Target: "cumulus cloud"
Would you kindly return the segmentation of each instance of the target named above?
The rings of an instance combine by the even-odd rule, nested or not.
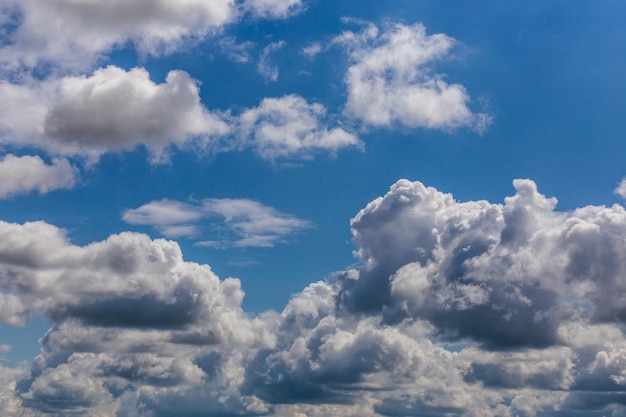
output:
[[[220,115],[208,111],[200,102],[198,83],[183,71],[169,71],[164,83],[158,84],[152,81],[147,70],[136,68],[127,71],[113,65],[96,70],[91,76],[71,76],[41,81],[31,81],[22,85],[0,84],[0,94],[3,103],[11,103],[9,111],[0,115],[0,126],[4,132],[2,138],[5,143],[21,146],[28,145],[36,146],[54,154],[75,154],[95,157],[107,151],[134,148],[142,143],[151,151],[156,161],[170,145],[182,146],[193,139],[203,142],[206,148],[209,139],[228,132],[229,127]]]
[[[91,77],[66,77],[59,82],[59,99],[51,105],[44,123],[45,134],[61,142],[81,147],[100,149],[128,149],[143,143],[150,148],[160,149],[171,143],[181,143],[192,137],[224,134],[228,129],[227,124],[217,116],[208,112],[200,102],[197,82],[183,71],[170,71],[164,83],[158,84],[151,81],[147,71],[137,68],[128,71],[112,66],[95,71]]]
[[[77,169],[70,164],[66,159],[54,159],[51,165],[46,164],[39,156],[17,156],[10,154],[3,157],[0,161],[0,198],[6,198],[17,194],[21,194],[36,191],[42,194],[58,189],[67,188],[72,188],[76,182]]]
[[[345,78],[348,90],[348,97],[344,112],[346,116],[362,121],[366,126],[387,127],[397,124],[413,128],[418,127],[449,130],[461,127],[469,127],[482,132],[490,122],[489,115],[472,112],[468,106],[470,99],[464,85],[447,83],[443,74],[436,73],[433,69],[433,64],[448,57],[455,41],[444,34],[427,35],[425,27],[421,24],[407,25],[400,24],[388,25],[381,29],[371,24],[363,23],[366,27],[359,32],[345,31],[331,42],[346,49],[351,62]]]
[[[198,82],[183,71],[170,71],[163,83],[156,84],[145,69],[135,68],[128,71],[115,66],[97,69],[91,76],[71,76],[41,81],[30,81],[22,85],[0,83],[0,103],[5,103],[5,112],[0,112],[0,141],[10,145],[38,147],[52,154],[85,156],[94,159],[107,152],[133,149],[143,144],[151,153],[152,162],[166,161],[170,147],[192,147],[207,153],[214,153],[251,148],[261,157],[269,160],[297,158],[310,158],[322,151],[334,154],[340,149],[348,147],[362,148],[362,143],[355,135],[339,127],[328,127],[325,107],[318,103],[308,103],[302,96],[294,95],[263,99],[257,107],[245,109],[237,116],[208,110],[200,101]]]
[[[253,317],[241,310],[242,291],[236,279],[219,280],[207,266],[184,261],[177,243],[128,232],[80,247],[69,242],[64,231],[46,223],[0,223],[0,317],[5,323],[20,323],[36,314],[44,314],[55,324],[41,339],[41,351],[28,370],[0,371],[0,410],[8,416],[40,412],[64,415],[143,416],[169,415],[382,416],[407,415],[489,417],[503,416],[622,415],[626,410],[626,339],[623,329],[626,211],[622,206],[587,206],[566,213],[556,210],[556,199],[543,196],[531,180],[514,180],[515,194],[499,205],[485,201],[458,202],[450,195],[417,182],[401,180],[363,209],[350,221],[361,267],[309,285],[294,296],[280,313],[269,311]],[[188,224],[208,211],[253,234],[261,227],[240,218],[256,205],[246,200],[207,200],[197,203],[159,202],[128,213],[136,224]]]
[[[352,228],[364,265],[358,280],[346,281],[344,303],[357,310],[384,310],[388,321],[416,315],[429,319],[443,337],[454,339],[470,338],[491,348],[526,346],[550,346],[560,343],[558,328],[563,321],[581,316],[594,323],[608,322],[622,323],[624,307],[620,294],[625,290],[620,280],[625,263],[621,256],[626,212],[622,206],[604,207],[584,207],[569,213],[555,211],[556,199],[541,196],[532,180],[515,180],[517,195],[505,199],[504,205],[481,202],[458,203],[449,195],[415,182],[398,181],[387,195],[372,202],[353,219]]]
[[[76,67],[89,67],[99,55],[109,52],[114,46],[122,46],[129,42],[142,53],[156,55],[170,52],[180,47],[185,40],[200,39],[214,32],[237,17],[233,0],[200,1],[185,0],[174,3],[165,1],[139,1],[131,3],[113,0],[94,2],[79,2],[64,0],[41,3],[36,1],[26,0],[19,3],[19,25],[12,35],[12,43],[4,47],[4,59],[28,66],[35,66],[42,62],[51,61],[63,66]]]
[[[309,104],[303,97],[296,95],[289,95],[278,98],[264,98],[258,107],[245,110],[239,117],[239,134],[244,147],[252,147],[262,157],[269,160],[290,157],[311,157],[312,153],[322,151],[334,153],[344,147],[363,147],[361,141],[353,134],[339,127],[328,129],[323,122],[326,111],[325,107],[318,103]]]
[[[246,317],[240,306],[243,295],[238,279],[219,280],[207,266],[184,261],[177,243],[161,240],[152,240],[144,235],[125,233],[85,246],[71,245],[63,230],[42,222],[15,224],[1,222],[0,227],[2,244],[0,250],[0,321],[11,324],[19,324],[36,314],[45,314],[55,325],[42,339],[42,352],[34,361],[29,374],[14,375],[11,402],[2,402],[3,415],[18,415],[24,409],[67,415],[93,415],[112,416],[132,396],[132,409],[152,410],[173,396],[177,400],[209,393],[202,404],[223,414],[264,408],[260,400],[239,395],[236,390],[238,365],[246,353],[232,354],[237,346],[271,346],[272,336],[265,331],[263,322]],[[231,356],[221,361],[222,350],[231,350]],[[212,371],[210,360],[213,356],[216,361]],[[181,415],[192,413],[181,408]]]
[[[17,26],[9,32],[10,42],[2,47],[3,53],[2,65],[6,68],[21,66],[32,67],[51,62],[60,67],[78,69],[90,68],[100,58],[114,48],[130,44],[142,54],[155,55],[167,54],[179,49],[190,42],[200,40],[217,33],[226,25],[237,21],[246,13],[256,18],[283,19],[301,12],[306,8],[302,0],[247,0],[239,4],[234,0],[214,0],[208,1],[184,0],[175,2],[143,0],[130,3],[116,0],[93,2],[78,2],[70,0],[58,0],[42,3],[35,0],[15,1],[9,0],[0,9],[0,24]]]
[[[196,238],[202,235],[203,226],[208,227],[217,238],[212,240],[202,240],[196,243],[201,246],[228,247],[271,247],[297,232],[312,227],[312,223],[289,214],[283,213],[273,208],[252,200],[244,199],[205,199],[198,203],[186,203],[168,200],[154,201],[137,208],[126,210],[121,218],[129,224],[152,226],[165,236],[170,237],[181,237]],[[219,218],[219,224],[215,222],[214,218]]]

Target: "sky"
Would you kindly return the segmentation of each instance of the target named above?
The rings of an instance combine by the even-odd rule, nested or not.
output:
[[[623,102],[626,95],[626,5],[619,1],[507,1],[395,0],[381,1],[265,0],[0,0],[0,412],[3,416],[190,417],[221,416],[331,417],[416,416],[513,417],[626,416],[626,176]]]

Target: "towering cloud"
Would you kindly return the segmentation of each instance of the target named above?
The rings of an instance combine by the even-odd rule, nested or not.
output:
[[[207,266],[184,261],[177,243],[126,232],[82,247],[71,244],[62,230],[46,223],[0,224],[0,320],[18,324],[37,314],[44,314],[55,324],[41,340],[41,351],[28,372],[8,369],[0,383],[3,415],[35,415],[40,412],[63,415],[142,416],[180,415],[373,416],[421,415],[496,416],[622,415],[626,410],[624,322],[626,211],[622,206],[604,207],[588,206],[569,212],[556,211],[556,199],[543,196],[531,180],[514,180],[516,194],[498,205],[484,201],[458,202],[451,196],[417,182],[400,180],[383,196],[371,202],[350,222],[362,267],[309,286],[292,298],[281,313],[267,312],[252,318],[240,309],[243,293],[236,279],[219,280]],[[174,209],[182,221],[194,221],[194,212],[171,204],[132,214],[155,221]]]

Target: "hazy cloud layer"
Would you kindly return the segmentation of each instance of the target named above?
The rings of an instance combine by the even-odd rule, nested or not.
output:
[[[468,106],[470,98],[462,84],[450,84],[445,81],[445,75],[434,72],[433,65],[438,61],[448,58],[455,41],[444,34],[427,35],[425,27],[420,24],[409,25],[395,24],[379,28],[372,24],[359,22],[366,26],[359,32],[346,31],[334,39],[333,43],[346,49],[351,63],[345,78],[348,90],[348,97],[344,112],[346,116],[362,121],[366,126],[389,127],[397,124],[409,127],[420,127],[449,130],[461,127],[468,127],[481,131],[485,129],[491,119],[486,114],[474,113]],[[311,55],[319,49],[315,48],[304,51]]]
[[[177,243],[126,232],[82,247],[71,244],[62,230],[43,222],[20,224],[0,223],[0,320],[15,325],[37,314],[45,314],[55,325],[41,338],[41,351],[28,371],[8,368],[0,374],[0,408],[4,416],[35,415],[39,412],[61,415],[140,416],[182,415],[369,416],[503,416],[622,415],[626,410],[626,340],[621,329],[625,319],[624,293],[626,210],[620,205],[609,207],[586,206],[567,213],[556,211],[556,199],[541,196],[532,180],[514,180],[516,194],[498,205],[484,201],[457,202],[452,196],[414,181],[400,180],[383,196],[371,202],[350,222],[362,267],[308,286],[290,300],[282,312],[248,316],[241,310],[242,291],[236,279],[219,280],[207,266],[184,261]],[[249,207],[250,201],[208,200],[196,205],[165,201],[126,212],[135,224],[158,225],[194,223],[202,209],[234,221]],[[259,227],[243,221],[237,226],[252,233]]]
[[[34,191],[44,194],[53,190],[65,188],[71,188],[76,184],[77,169],[70,164],[66,159],[54,159],[51,165],[46,164],[39,156],[17,156],[10,154],[6,154],[0,161],[0,198],[6,198],[18,194],[28,193]]]
[[[311,222],[303,220],[252,200],[244,199],[205,199],[198,203],[187,203],[169,200],[153,201],[135,209],[126,210],[121,218],[129,224],[152,226],[165,236],[170,238],[183,237],[199,239],[196,244],[220,248],[232,246],[237,247],[271,247],[298,232],[313,226]],[[207,235],[211,236],[212,240],[206,240]]]

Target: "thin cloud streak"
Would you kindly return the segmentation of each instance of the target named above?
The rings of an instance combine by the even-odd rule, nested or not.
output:
[[[249,199],[206,199],[196,203],[190,203],[166,200],[150,202],[137,208],[124,211],[121,219],[130,224],[151,226],[168,238],[181,237],[201,239],[206,234],[218,236],[217,240],[197,240],[195,244],[199,246],[208,246],[217,248],[238,247],[261,247],[268,248],[287,239],[294,234],[313,227],[313,223],[279,211],[273,208]]]

